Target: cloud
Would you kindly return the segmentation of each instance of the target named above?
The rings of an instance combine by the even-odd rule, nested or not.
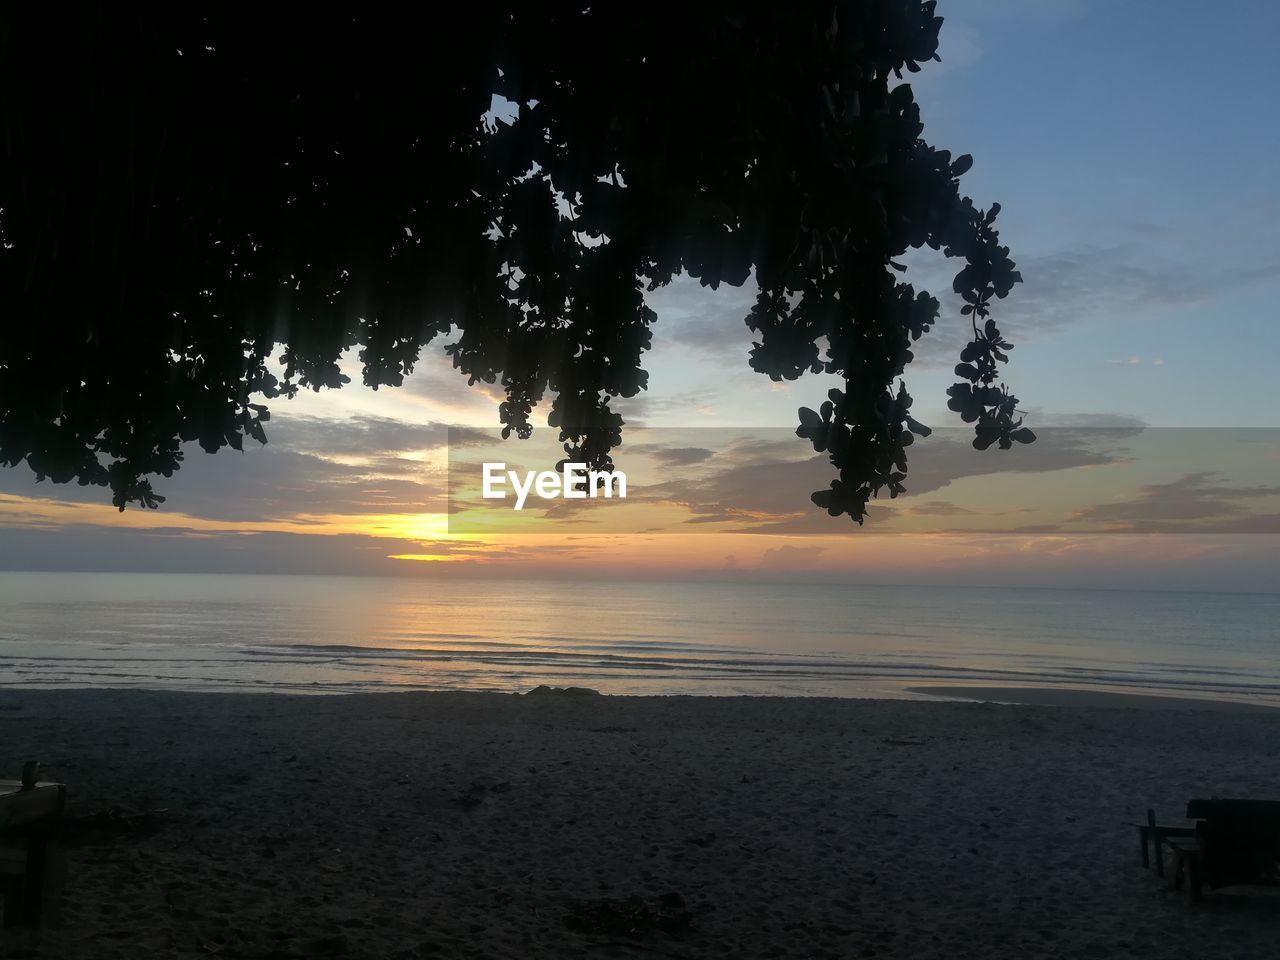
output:
[[[197,531],[181,527],[130,528],[88,523],[54,527],[0,526],[0,570],[136,572],[418,576],[500,569],[512,574],[536,570],[543,562],[585,560],[595,555],[599,544],[499,543],[444,539],[406,539],[356,533],[306,533],[242,530]]]
[[[809,500],[809,493],[825,484],[831,470],[824,457],[804,454],[805,446],[797,441],[795,451],[803,459],[781,460],[766,460],[754,455],[735,455],[728,450],[711,461],[715,468],[708,475],[673,477],[647,488],[642,495],[652,501],[681,504],[691,512],[689,523],[712,523],[730,520],[752,522],[805,513],[815,509]]]
[[[475,418],[484,422],[498,422],[497,406],[504,398],[504,391],[500,384],[477,383],[469,384],[467,378],[453,367],[452,359],[443,352],[444,345],[457,339],[453,336],[439,338],[425,348],[414,370],[399,388],[382,388],[403,391],[407,397],[429,400],[432,411],[442,409],[468,419]]]
[[[405,551],[407,544],[402,540],[354,535],[311,535],[276,533],[218,533],[195,536],[188,530],[177,528],[144,530],[91,525],[54,529],[0,528],[0,570],[63,570],[129,572],[160,571],[182,573],[280,573],[354,575],[396,572],[396,562],[388,559],[389,554]]]
[[[1124,229],[1110,231],[1119,238],[1109,242],[1013,256],[1024,279],[1005,300],[995,303],[994,317],[1015,344],[1021,339],[1045,336],[1079,324],[1204,305],[1233,290],[1280,278],[1280,262],[1266,253],[1276,245],[1274,219],[1254,210],[1229,235],[1239,236],[1239,248],[1222,249],[1213,259],[1182,245],[1183,230],[1170,225],[1144,225],[1148,235],[1126,239]],[[746,356],[754,336],[743,322],[756,298],[753,278],[741,287],[712,291],[682,276],[648,297],[660,319],[655,328],[656,342],[720,357]],[[908,252],[906,280],[940,299],[940,316],[933,330],[912,347],[918,362],[926,366],[951,365],[972,334],[968,323],[960,314],[962,303],[951,291],[952,280],[963,264],[926,248]],[[1205,227],[1211,234],[1220,228],[1211,224]],[[1159,358],[1147,362],[1164,365]]]
[[[827,488],[836,474],[825,454],[814,454],[810,446],[781,429],[765,429],[751,435],[734,435],[701,464],[709,469],[676,476],[629,491],[629,501],[677,504],[689,512],[685,526],[732,524],[741,532],[777,534],[829,534],[849,532],[852,522],[846,517],[831,517],[811,504],[810,493]],[[1129,456],[1126,443],[1141,432],[1140,426],[1056,428],[1045,429],[1036,443],[1009,451],[973,449],[971,432],[963,429],[942,429],[911,448],[907,481],[908,495],[895,501],[902,510],[921,516],[961,516],[969,509],[946,499],[919,499],[964,478],[1001,474],[1047,474],[1081,467],[1114,464]],[[871,508],[871,524],[883,521],[889,497]]]
[[[600,527],[616,532],[728,532],[777,535],[844,534],[853,530],[848,517],[832,517],[812,504],[811,493],[828,488],[837,475],[825,453],[820,454],[788,428],[679,428],[668,431],[654,428],[636,431],[636,440],[619,454],[617,466],[629,475],[625,509],[619,501],[530,500],[517,518],[506,501],[478,499],[479,461],[455,461],[456,476],[474,482],[454,484],[455,498],[448,508],[452,513],[491,515],[475,528],[460,526],[453,529],[498,532],[503,515],[512,514],[522,532],[552,532],[566,525]],[[1081,482],[1080,468],[1138,465],[1143,458],[1181,456],[1186,442],[1199,440],[1147,429],[1136,419],[1119,415],[1080,415],[1077,426],[1050,426],[1039,430],[1038,442],[1008,450],[975,450],[969,428],[943,428],[908,449],[907,495],[894,499],[886,491],[870,505],[870,527],[888,532],[951,529],[943,520],[964,518],[961,528],[1007,530],[1013,522],[1062,523],[1071,505],[1080,502],[1075,485]],[[964,485],[944,496],[937,495],[959,481],[990,477],[990,482]],[[1009,478],[1028,476],[1025,497]],[[1198,446],[1197,457],[1219,456]],[[533,528],[531,522],[548,521],[547,527]]]
[[[1154,244],[1148,237],[1125,239],[1121,230],[1115,242],[1068,248],[1032,255],[1013,253],[1024,280],[1005,300],[996,302],[994,316],[1015,344],[1021,339],[1048,335],[1081,323],[1204,305],[1230,290],[1280,278],[1280,262],[1264,254],[1275,245],[1274,226],[1260,215],[1238,230],[1259,241],[1210,260],[1178,243],[1181,232],[1170,226],[1146,225],[1166,241]],[[655,350],[674,347],[723,358],[746,357],[754,336],[744,322],[756,296],[754,278],[739,288],[722,287],[715,292],[684,276],[647,296],[658,317],[655,332]],[[952,292],[950,284],[963,263],[927,249],[908,252],[906,280],[940,298],[940,317],[933,330],[912,347],[918,362],[926,366],[951,365],[972,334],[968,322],[960,316],[961,302]],[[641,418],[650,412],[638,403]],[[1162,366],[1162,358],[1148,362]]]
[[[646,294],[646,302],[657,315],[655,327],[655,348],[664,344],[699,350],[719,356],[739,351],[744,361],[751,348],[753,334],[745,324],[745,319],[755,301],[757,288],[753,275],[740,287],[722,285],[716,290],[703,286],[695,279],[681,274],[666,286]]]
[[[908,504],[903,508],[912,515],[927,516],[952,516],[973,515],[975,511],[961,507],[947,500],[933,500],[915,504]]]
[[[646,392],[630,398],[619,398],[612,401],[611,407],[621,415],[628,426],[636,428],[645,427],[651,419],[677,415],[683,423],[693,420],[695,415],[704,416],[713,416],[717,413],[716,404],[724,399],[725,393],[716,389],[695,388],[668,393]],[[740,372],[745,376],[756,376],[749,370],[744,359]],[[630,433],[624,429],[624,442]]]
[[[1157,251],[1148,243],[1121,242],[1028,256],[1013,254],[1024,280],[1003,301],[996,301],[992,315],[1012,342],[1048,335],[1089,321],[1114,320],[1207,304],[1235,289],[1280,278],[1280,262],[1260,251],[1274,249],[1274,235],[1259,227],[1250,233],[1271,238],[1256,249],[1243,251],[1230,261],[1213,262],[1178,249]],[[971,335],[968,323],[960,318],[961,301],[950,291],[953,277],[961,265],[927,249],[910,253],[905,259],[909,268],[905,278],[919,289],[926,289],[940,300],[939,323],[912,349],[924,366],[951,365]],[[1141,362],[1141,358],[1125,358],[1119,362]]]
[[[153,478],[153,485],[167,500],[161,509],[206,519],[240,521],[285,519],[304,515],[443,512],[447,485],[442,456],[447,446],[464,447],[493,442],[490,432],[432,422],[414,423],[391,418],[359,415],[341,419],[276,415],[265,446],[249,441],[242,453],[227,448],[209,455],[194,443],[184,445],[184,465],[171,478]],[[37,483],[29,469],[22,465],[12,469],[0,469],[0,493],[78,503],[110,503],[109,493],[103,487]]]
[[[647,455],[664,467],[674,467],[687,466],[702,463],[716,456],[711,449],[700,447],[666,447],[656,444],[643,444],[630,447],[628,452]]]
[[[291,417],[277,416],[270,426],[268,445],[277,449],[324,455],[342,455],[375,456],[379,454],[424,451],[442,448],[449,442],[449,425],[434,422],[414,423],[391,418],[360,415],[341,420],[312,417]]]
[[[799,546],[786,545],[767,549],[762,554],[759,561],[761,567],[781,571],[812,568],[823,553],[828,552],[825,546]]]
[[[1135,436],[1147,427],[1147,422],[1138,417],[1121,413],[1074,413],[1050,412],[1038,407],[1027,407],[1026,412],[1027,420],[1032,423],[1039,429],[1060,428],[1081,428],[1086,429],[1127,430],[1130,436]]]
[[[934,431],[933,435],[910,448],[908,478],[905,482],[909,492],[917,496],[937,491],[962,478],[999,474],[1049,473],[1089,466],[1101,466],[1119,462],[1130,456],[1125,443],[1142,432],[1139,428],[1127,426],[1111,427],[1053,427],[1039,430],[1037,442],[1005,451],[994,448],[984,451],[975,450],[972,445],[973,435],[968,429],[948,428]]]
[[[306,515],[443,512],[447,486],[443,470],[420,462],[415,473],[398,463],[399,476],[380,475],[370,467],[338,463],[313,455],[269,445],[240,453],[227,449],[211,456],[194,444],[186,444],[184,466],[170,478],[158,478],[154,486],[168,501],[160,508],[210,520],[251,521],[276,520]],[[74,503],[109,504],[109,494],[103,487],[39,483],[25,466],[0,470],[0,492],[24,497],[47,498]]]
[[[1142,485],[1134,497],[1122,501],[1096,504],[1074,511],[1068,520],[1073,524],[1098,523],[1109,529],[1131,532],[1184,532],[1210,529],[1214,532],[1280,532],[1280,515],[1260,509],[1254,501],[1264,498],[1280,497],[1280,485],[1232,486],[1225,484],[1221,475],[1208,471],[1187,473],[1172,482]]]

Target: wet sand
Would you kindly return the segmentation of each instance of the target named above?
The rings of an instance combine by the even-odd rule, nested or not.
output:
[[[39,934],[3,931],[0,955],[43,958],[542,957],[1219,958],[1269,955],[1280,941],[1280,902],[1214,894],[1193,911],[1140,867],[1132,821],[1150,807],[1176,820],[1192,795],[1280,797],[1280,713],[1126,706],[1015,706],[975,703],[753,698],[646,698],[438,693],[306,698],[275,695],[0,691],[0,745],[6,772],[33,756],[70,787],[69,872],[60,924]]]
[[[1129,692],[1118,692],[1074,689],[1062,686],[1046,687],[1013,687],[949,685],[907,686],[904,692],[968,701],[1026,705],[1080,707],[1100,707],[1169,710],[1256,711],[1273,711],[1278,708],[1266,704],[1242,702],[1195,697],[1172,697]]]

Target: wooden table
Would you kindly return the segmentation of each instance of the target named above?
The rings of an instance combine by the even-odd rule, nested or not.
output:
[[[56,907],[60,870],[57,863],[56,844],[65,804],[66,789],[63,784],[37,781],[35,764],[27,764],[22,781],[0,780],[0,888],[3,892],[3,926],[36,925]]]
[[[1186,818],[1197,821],[1194,828],[1180,835],[1166,833],[1158,839],[1159,846],[1172,857],[1173,869],[1168,879],[1171,885],[1182,888],[1189,904],[1201,899],[1202,888],[1216,889],[1235,886],[1280,886],[1280,802],[1248,799],[1211,799],[1192,799],[1187,805]]]
[[[1150,864],[1150,853],[1154,853],[1157,875],[1164,878],[1164,861],[1165,839],[1171,838],[1195,836],[1195,828],[1184,825],[1161,824],[1157,823],[1154,811],[1148,808],[1145,822],[1133,824],[1138,829],[1140,842],[1142,866],[1147,868]]]

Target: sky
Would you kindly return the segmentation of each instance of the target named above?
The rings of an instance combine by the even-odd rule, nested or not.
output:
[[[102,490],[34,483],[26,466],[0,470],[0,569],[41,569],[795,580],[1280,591],[1280,391],[1273,367],[1280,354],[1280,191],[1273,174],[1280,151],[1280,7],[1264,2],[1102,2],[1098,0],[940,0],[942,61],[911,77],[930,143],[976,159],[962,186],[980,207],[1001,202],[1000,230],[1025,280],[995,313],[1014,349],[1006,377],[1041,440],[1008,453],[968,451],[944,400],[968,325],[948,296],[950,272],[940,257],[912,256],[907,279],[943,297],[943,315],[906,374],[917,418],[943,431],[914,449],[907,496],[878,506],[866,527],[827,517],[807,502],[828,475],[794,430],[797,406],[819,406],[830,384],[818,376],[778,385],[748,369],[750,287],[712,291],[684,278],[650,296],[658,318],[647,393],[617,405],[631,426],[617,460],[638,479],[631,503],[572,515],[535,510],[519,524],[466,522],[492,504],[448,505],[446,492],[481,450],[536,468],[535,446],[491,445],[478,433],[497,424],[496,388],[465,386],[434,344],[403,388],[372,392],[358,386],[276,402],[266,448],[207,455],[193,447],[180,474],[156,485],[170,499],[159,511],[114,511]],[[476,430],[470,447],[449,442],[449,425]]]

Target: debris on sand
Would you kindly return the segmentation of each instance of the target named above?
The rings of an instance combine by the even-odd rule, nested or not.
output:
[[[654,898],[630,897],[623,899],[606,898],[576,902],[573,910],[562,918],[567,929],[583,934],[619,937],[643,938],[655,931],[670,935],[681,935],[692,931],[692,916],[680,894],[672,892]]]
[[[131,812],[119,807],[111,807],[91,814],[70,816],[63,819],[62,842],[69,846],[87,846],[112,844],[118,839],[136,840],[153,835],[171,821],[167,809],[153,809],[136,812]]]
[[[480,805],[487,794],[505,794],[510,792],[512,788],[510,781],[504,781],[488,783],[481,781],[474,781],[466,790],[454,795],[453,800],[459,806],[465,809],[470,809]]]
[[[544,684],[527,691],[526,696],[566,696],[570,697],[593,696],[600,696],[599,691],[591,688],[575,686],[559,687],[552,687]]]

